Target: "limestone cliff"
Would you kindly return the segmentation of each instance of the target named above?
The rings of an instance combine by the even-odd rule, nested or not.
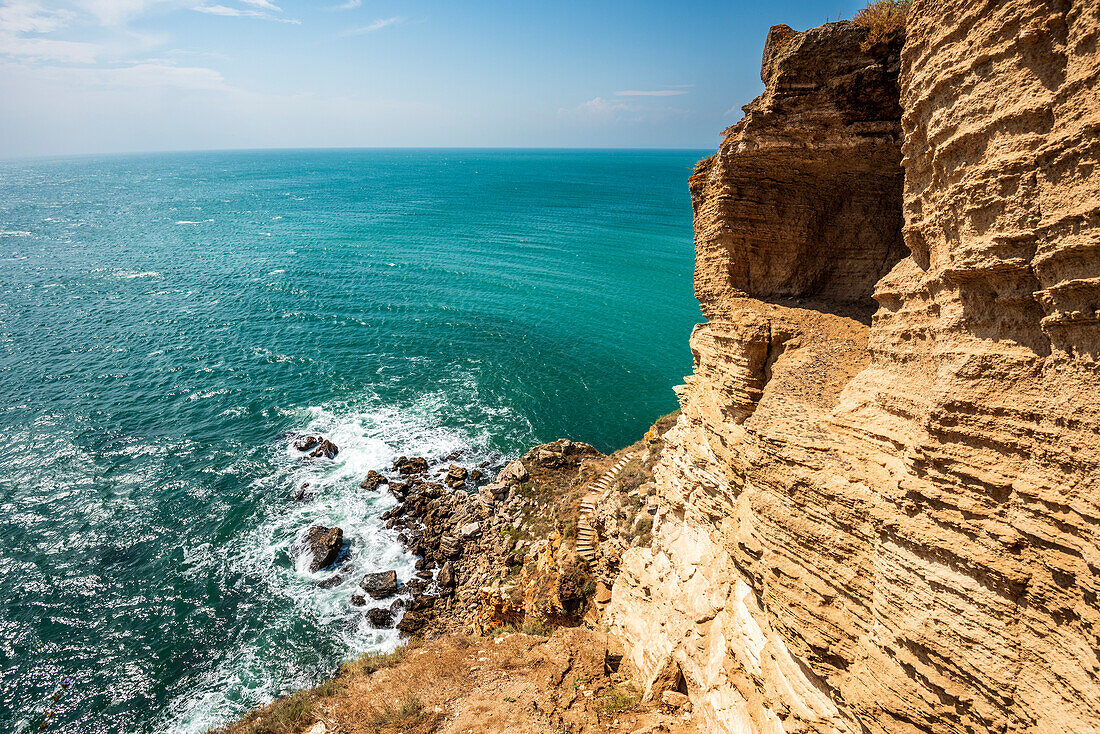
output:
[[[776,26],[767,40],[762,73],[767,88],[690,180],[696,218],[696,291],[708,320],[691,335],[696,370],[679,392],[683,410],[655,470],[660,499],[652,547],[625,552],[607,615],[627,644],[627,657],[652,692],[671,687],[688,693],[706,730],[718,732],[1096,732],[1100,727],[1100,282],[1100,5],[1093,0],[916,1],[903,44],[863,48],[867,30],[846,22],[798,33]]]

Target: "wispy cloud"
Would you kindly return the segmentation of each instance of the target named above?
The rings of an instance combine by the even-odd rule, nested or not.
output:
[[[661,97],[683,95],[688,93],[688,89],[678,88],[676,89],[650,90],[629,90],[615,91],[613,95],[620,96],[651,97]]]
[[[348,1],[330,8],[333,10],[350,10],[358,8],[362,5],[362,0],[346,0]]]
[[[28,0],[16,0],[0,5],[0,56],[33,60],[66,63],[93,63],[103,52],[102,46],[93,43],[70,41],[47,38],[43,35],[63,29],[73,22],[76,14],[65,10],[47,10],[38,3]]]
[[[341,36],[352,36],[368,34],[378,31],[384,28],[404,22],[404,18],[400,16],[383,19],[379,19],[366,26],[350,29],[339,34]]]
[[[666,119],[680,117],[690,114],[689,110],[667,107],[656,107],[625,102],[597,96],[572,108],[559,108],[558,113],[559,118],[589,125],[634,125],[650,123]]]
[[[299,20],[291,18],[282,17],[273,13],[282,12],[281,8],[265,0],[241,0],[245,3],[260,10],[227,6],[218,4],[206,4],[195,6],[192,9],[198,12],[227,17],[244,17],[255,18],[293,24],[300,24]]]

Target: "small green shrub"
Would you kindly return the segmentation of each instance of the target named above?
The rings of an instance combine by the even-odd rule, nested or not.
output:
[[[598,704],[599,708],[605,713],[610,714],[621,713],[632,709],[637,706],[640,700],[640,694],[632,687],[622,686],[624,687],[613,686],[610,691],[599,699]]]
[[[522,632],[529,635],[548,636],[552,633],[552,628],[542,618],[536,617],[533,618],[529,617],[525,619],[522,628]]]
[[[868,35],[862,44],[862,49],[865,51],[880,43],[888,43],[905,32],[907,16],[913,0],[874,0],[854,16],[853,21],[869,29]]]

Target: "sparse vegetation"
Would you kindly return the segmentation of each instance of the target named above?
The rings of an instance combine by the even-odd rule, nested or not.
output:
[[[356,660],[343,664],[337,674],[337,678],[353,675],[369,675],[379,670],[395,666],[402,660],[409,645],[399,647],[390,652],[365,653]]]
[[[852,20],[858,24],[869,28],[869,33],[862,45],[864,52],[879,43],[887,43],[904,34],[908,13],[913,0],[875,0],[857,13]]]
[[[250,734],[294,734],[304,725],[313,719],[313,702],[308,692],[300,691],[291,696],[280,699],[258,713],[255,720],[244,730]]]
[[[529,635],[548,636],[552,633],[552,628],[544,619],[537,617],[529,617],[525,619],[522,628],[522,632]]]
[[[562,535],[563,539],[573,539],[576,535],[576,523],[572,521],[569,521],[564,524],[562,531]]]
[[[609,714],[621,713],[632,709],[637,706],[640,701],[640,695],[634,687],[629,685],[619,686],[613,685],[609,691],[599,699],[598,705],[603,712]]]
[[[644,515],[636,521],[634,528],[634,535],[638,540],[640,545],[649,545],[652,535],[653,517],[648,515]]]
[[[372,718],[372,725],[379,726],[401,728],[409,726],[418,722],[424,713],[424,707],[418,695],[411,692],[406,694],[398,706],[387,706]]]

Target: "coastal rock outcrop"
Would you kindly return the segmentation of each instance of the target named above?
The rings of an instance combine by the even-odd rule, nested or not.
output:
[[[392,571],[370,573],[366,574],[360,582],[360,587],[370,595],[373,599],[382,599],[393,595],[397,592],[398,586],[398,580],[396,572]]]
[[[696,227],[696,292],[708,321],[691,335],[695,372],[678,391],[682,413],[667,435],[654,482],[659,500],[651,547],[625,551],[607,615],[651,699],[670,689],[688,695],[697,722],[711,732],[831,732],[889,734],[927,732],[1094,732],[1100,730],[1100,441],[1100,83],[1100,5],[1094,2],[915,0],[904,42],[865,47],[866,29],[843,21],[799,34],[780,26],[769,35],[762,67],[767,88],[690,180]]]
[[[310,565],[310,572],[316,572],[333,563],[337,558],[343,546],[343,532],[340,527],[311,526],[307,532],[306,539],[308,550],[312,557]]]

